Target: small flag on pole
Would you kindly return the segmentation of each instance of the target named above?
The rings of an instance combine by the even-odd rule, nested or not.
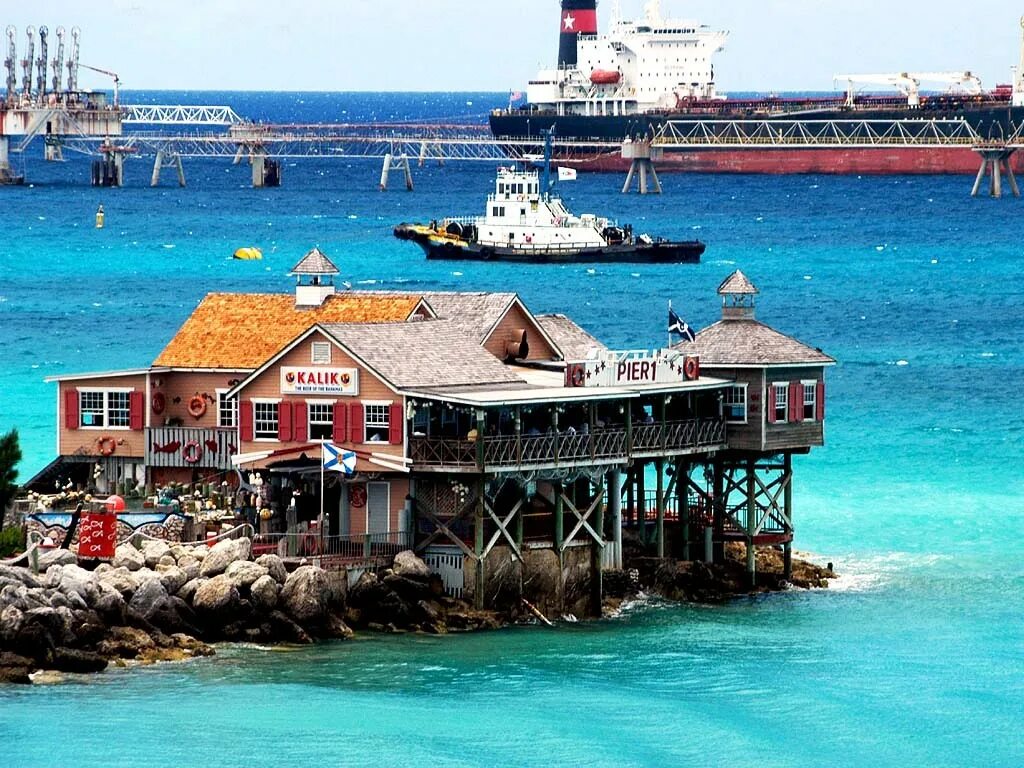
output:
[[[322,465],[324,470],[335,471],[342,472],[347,475],[352,475],[355,470],[357,458],[355,453],[351,451],[343,449],[330,443],[324,443],[323,448]]]
[[[577,170],[569,167],[558,167],[557,171],[558,173],[558,181],[575,181],[577,178]]]
[[[695,335],[693,331],[684,320],[679,317],[670,306],[668,320],[668,330],[670,334],[675,333],[681,336],[683,340],[691,342],[695,341]]]
[[[523,93],[520,91],[511,91],[510,94],[510,101],[515,101],[523,98]]]

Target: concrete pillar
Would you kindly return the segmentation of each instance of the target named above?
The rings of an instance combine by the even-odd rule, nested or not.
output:
[[[612,533],[611,552],[608,561],[612,569],[621,570],[623,566],[622,559],[622,472],[618,469],[613,469],[607,474],[608,486],[608,515]]]
[[[746,568],[750,586],[754,586],[756,582],[756,563],[754,539],[757,515],[755,476],[756,469],[754,459],[749,459],[747,465],[746,490],[747,501],[746,540]]]
[[[790,522],[790,533],[793,534],[794,526],[793,527],[792,480],[792,454],[786,453],[784,456],[784,474],[788,480],[784,490],[784,509],[786,516]],[[792,542],[789,541],[784,543],[784,571],[783,575],[786,580],[790,580],[792,576]]]
[[[657,558],[665,558],[664,516],[665,508],[664,467],[664,459],[658,458],[655,463],[657,475],[656,482],[656,546]]]

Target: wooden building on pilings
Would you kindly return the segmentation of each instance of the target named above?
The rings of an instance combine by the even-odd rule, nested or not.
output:
[[[288,523],[318,528],[316,552],[326,566],[414,547],[443,578],[449,591],[490,607],[527,599],[551,615],[595,613],[600,606],[602,570],[623,568],[623,529],[633,529],[654,557],[720,558],[724,541],[739,540],[754,546],[792,542],[792,456],[822,443],[824,435],[824,370],[832,359],[754,320],[754,288],[740,272],[723,282],[723,320],[698,333],[695,343],[650,352],[614,352],[563,315],[534,315],[514,293],[389,293],[334,290],[335,265],[316,250],[292,270],[298,277],[294,298],[273,294],[212,294],[205,299],[148,369],[57,377],[58,457],[39,482],[81,466],[104,465],[100,484],[132,478],[140,482],[226,482],[244,487],[254,471],[270,480],[260,487],[277,513],[293,497],[300,501]],[[321,445],[327,441],[353,457],[350,474],[332,473],[320,499]]]

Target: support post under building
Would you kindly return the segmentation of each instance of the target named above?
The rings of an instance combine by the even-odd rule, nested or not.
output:
[[[1002,194],[1002,177],[1005,177],[1015,197],[1020,197],[1020,192],[1011,165],[1011,159],[1016,149],[1011,147],[1000,146],[1002,147],[975,147],[974,151],[981,156],[982,161],[971,192],[972,197],[978,196],[986,174],[990,177],[989,195],[994,198],[1000,198]]]
[[[634,177],[638,177],[638,188],[640,195],[648,194],[648,178],[651,183],[651,190],[655,193],[660,194],[662,189],[653,163],[661,160],[663,156],[662,148],[653,146],[650,139],[632,140],[627,139],[622,146],[622,158],[632,161],[621,193],[628,193],[631,189]]]

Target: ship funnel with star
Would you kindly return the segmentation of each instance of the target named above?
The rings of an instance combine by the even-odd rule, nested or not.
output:
[[[596,0],[561,0],[561,17],[558,62],[559,68],[570,68],[577,66],[577,37],[581,34],[597,34],[597,23]]]

